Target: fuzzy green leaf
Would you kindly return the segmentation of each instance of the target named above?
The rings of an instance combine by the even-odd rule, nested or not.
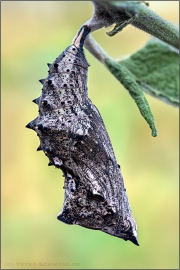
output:
[[[148,42],[146,46],[128,58],[119,62],[119,64],[127,68],[132,74],[135,80],[143,91],[147,92],[153,96],[171,104],[177,106],[179,105],[179,56],[178,51],[166,44],[156,39],[153,39]]]
[[[124,66],[112,60],[113,59],[106,58],[105,60],[105,64],[109,70],[123,85],[129,92],[129,93],[136,103],[140,111],[140,112],[149,125],[152,131],[152,136],[157,136],[157,130],[155,124],[154,118],[147,100],[146,99],[139,85],[136,81],[132,73]]]

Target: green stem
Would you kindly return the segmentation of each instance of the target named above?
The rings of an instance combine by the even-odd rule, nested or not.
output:
[[[169,44],[177,48],[179,48],[179,33],[178,29],[173,26],[172,24],[160,17],[146,6],[144,5],[140,5],[140,12],[138,16],[131,24],[136,27],[150,34],[155,37],[156,37]]]
[[[95,12],[92,21],[93,31],[102,28],[103,26],[107,27],[115,23],[116,25],[114,29],[107,34],[110,36],[112,36],[116,34],[129,24],[130,24],[140,29],[161,40],[179,49],[179,32],[177,28],[170,23],[159,16],[154,12],[147,7],[142,1],[93,1],[95,8]]]

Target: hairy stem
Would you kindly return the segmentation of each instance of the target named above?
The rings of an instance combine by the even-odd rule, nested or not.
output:
[[[150,34],[155,37],[160,39],[165,42],[177,48],[179,48],[179,31],[172,24],[160,17],[155,13],[144,5],[140,5],[140,11],[138,17],[133,20],[131,24],[136,27]]]
[[[91,20],[89,20],[89,25],[92,26],[92,31],[115,24],[116,24],[113,30],[107,33],[110,37],[116,34],[129,24],[130,24],[140,29],[161,40],[175,47],[175,48],[179,48],[179,32],[177,28],[170,23],[159,16],[154,12],[148,8],[146,4],[142,3],[145,1],[93,1],[94,7],[94,14]]]

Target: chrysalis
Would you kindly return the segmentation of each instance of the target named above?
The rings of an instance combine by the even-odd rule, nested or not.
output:
[[[88,26],[83,26],[79,31],[72,45],[67,48],[52,64],[48,64],[49,68],[49,72],[48,77],[39,81],[43,84],[41,96],[33,101],[39,106],[39,116],[25,126],[32,129],[39,135],[40,143],[38,150],[43,150],[45,154],[49,159],[49,165],[53,165],[63,171],[65,178],[64,189],[65,187],[65,196],[62,209],[56,218],[68,224],[76,224],[91,229],[99,230],[109,234],[123,239],[132,241],[134,244],[139,245],[137,239],[137,227],[129,205],[124,185],[120,167],[117,163],[108,134],[98,109],[92,103],[88,97],[87,78],[88,63],[83,52],[83,47],[84,41],[90,30]]]

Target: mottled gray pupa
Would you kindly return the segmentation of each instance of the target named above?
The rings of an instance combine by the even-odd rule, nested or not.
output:
[[[43,150],[45,154],[49,159],[49,165],[53,165],[63,171],[65,178],[64,189],[65,187],[65,196],[62,209],[57,217],[59,220],[68,224],[76,224],[90,229],[99,230],[125,240],[129,240],[138,246],[137,233],[137,226],[131,211],[123,181],[120,167],[116,160],[110,140],[103,121],[98,110],[88,97],[87,80],[88,63],[83,52],[83,45],[86,37],[90,30],[87,26],[83,26],[79,31],[71,46],[68,47],[52,64],[48,64],[49,68],[49,73],[47,78],[39,80],[43,86],[41,96],[33,100],[39,107],[39,113],[38,117],[25,126],[32,129],[39,135],[40,144],[37,150]]]

